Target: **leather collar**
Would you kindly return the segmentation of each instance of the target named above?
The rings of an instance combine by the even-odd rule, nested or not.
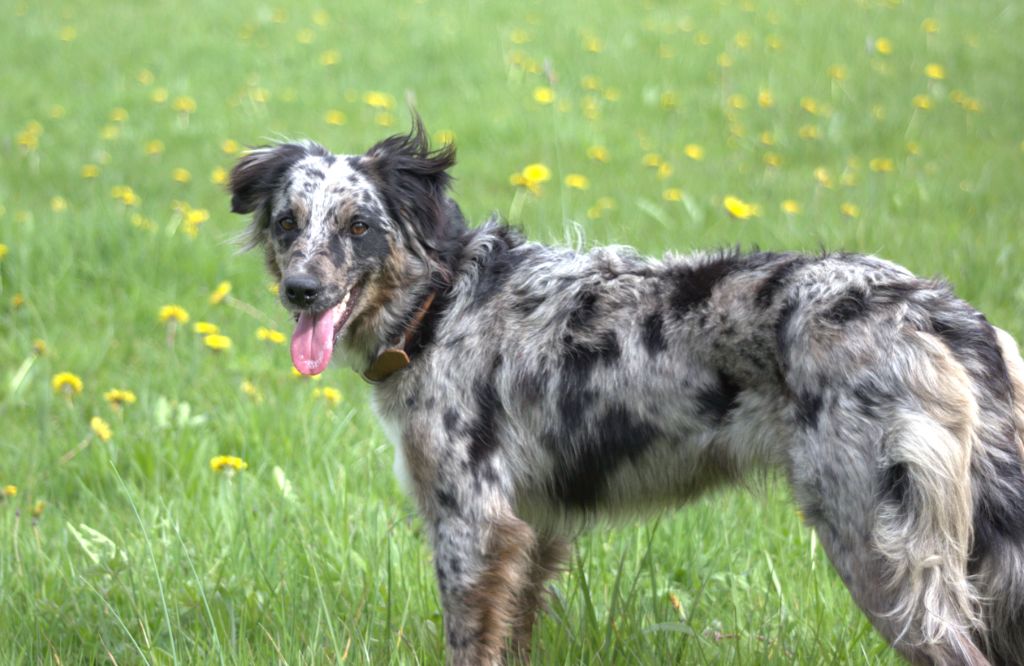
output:
[[[380,383],[396,372],[405,368],[410,362],[409,349],[410,345],[436,298],[436,292],[432,290],[425,297],[416,313],[405,327],[404,334],[392,345],[382,350],[362,375],[365,380],[371,383]]]

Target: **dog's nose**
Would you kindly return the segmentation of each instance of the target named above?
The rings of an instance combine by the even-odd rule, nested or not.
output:
[[[306,308],[310,306],[317,298],[321,291],[322,287],[318,279],[308,274],[297,274],[285,278],[282,283],[286,299],[295,306]]]

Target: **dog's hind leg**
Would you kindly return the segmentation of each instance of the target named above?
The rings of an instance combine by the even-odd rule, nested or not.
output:
[[[870,388],[835,388],[823,398],[817,417],[809,421],[791,452],[789,472],[796,498],[852,596],[883,636],[911,662],[926,664],[989,664],[972,637],[979,628],[978,597],[967,576],[971,534],[972,498],[969,470],[978,410],[965,371],[939,342],[923,334],[906,353],[914,357],[905,367],[912,369],[912,376],[874,374]]]

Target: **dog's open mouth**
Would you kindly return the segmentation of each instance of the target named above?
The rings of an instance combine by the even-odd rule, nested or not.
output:
[[[291,342],[291,354],[294,367],[303,375],[316,375],[322,373],[330,362],[335,344],[351,315],[362,290],[357,286],[352,288],[338,304],[321,312],[304,311],[299,314],[297,323]]]

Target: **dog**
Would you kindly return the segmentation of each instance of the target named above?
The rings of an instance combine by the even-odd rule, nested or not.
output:
[[[579,251],[533,243],[495,218],[471,229],[448,194],[455,147],[432,148],[415,112],[410,134],[388,137],[361,155],[337,155],[309,140],[254,148],[234,165],[228,184],[233,212],[253,216],[243,236],[247,248],[262,247],[284,305],[297,320],[290,351],[297,370],[318,375],[335,358],[372,381],[374,407],[396,447],[396,473],[416,502],[432,544],[450,664],[499,664],[510,658],[529,659],[531,631],[548,582],[566,562],[572,537],[594,521],[675,506],[759,468],[782,470],[800,509],[856,602],[884,638],[908,661],[921,664],[1023,664],[1024,654],[1024,365],[1013,338],[955,295],[945,282],[917,277],[899,265],[864,255],[722,251],[652,259],[620,245]]]

